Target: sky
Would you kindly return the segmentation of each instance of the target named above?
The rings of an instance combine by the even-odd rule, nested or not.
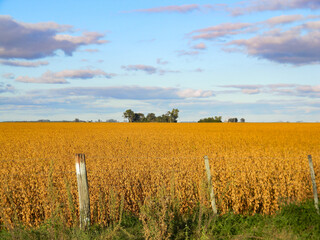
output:
[[[320,120],[320,0],[282,0],[180,1],[120,0],[116,1],[96,0],[87,1],[59,0],[52,1],[30,0],[0,0],[0,121],[14,121],[47,119],[54,120],[102,120],[113,119],[124,121],[123,112],[128,109],[146,114],[151,112],[160,115],[174,108],[180,109],[178,121],[197,121],[204,117],[221,116],[223,120],[233,117],[244,118],[248,122],[302,121],[315,122]]]

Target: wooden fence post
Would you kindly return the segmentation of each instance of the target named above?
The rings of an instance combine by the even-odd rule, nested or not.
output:
[[[212,179],[211,175],[209,162],[208,157],[209,156],[204,156],[205,165],[207,176],[209,188],[211,204],[213,211],[214,215],[218,214],[217,213],[217,210],[216,205],[214,192],[212,184]]]
[[[313,166],[312,157],[311,155],[308,155],[309,164],[311,176],[312,183],[313,189],[314,200],[314,204],[318,214],[319,214],[318,198],[316,182],[315,178],[315,174]]]
[[[85,154],[76,154],[75,156],[75,160],[77,179],[78,188],[79,202],[80,224],[80,229],[86,229],[89,225],[90,227],[90,206],[89,191],[88,187],[87,176],[85,160]]]

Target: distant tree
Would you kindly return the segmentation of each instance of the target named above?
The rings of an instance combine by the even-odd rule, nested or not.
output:
[[[216,122],[222,122],[222,116],[217,117],[216,115],[214,119]]]
[[[145,118],[144,114],[142,113],[134,113],[134,117],[133,122],[143,122]]]
[[[134,122],[135,117],[135,113],[130,109],[129,109],[125,111],[123,115],[123,117],[128,119],[129,122]]]
[[[127,119],[128,119],[129,122],[177,122],[178,115],[179,111],[178,109],[172,109],[172,111],[169,111],[165,114],[160,115],[162,116],[157,116],[153,113],[148,113],[146,117],[145,117],[143,113],[137,113],[133,112],[130,108],[123,113],[123,117]]]
[[[42,119],[38,120],[38,122],[50,122],[50,120],[48,119]]]
[[[117,120],[113,119],[109,119],[107,120],[105,121],[107,122],[112,123],[119,122]]]
[[[216,117],[212,117],[201,119],[198,121],[199,123],[210,122],[222,122],[222,117],[220,116],[214,116]]]
[[[238,122],[238,119],[236,118],[230,118],[229,117],[228,122],[236,122],[234,123]]]
[[[77,118],[75,118],[74,122],[79,122],[81,121]]]
[[[140,118],[141,123],[142,122],[146,122],[146,119],[144,114],[142,113],[138,113]]]
[[[146,121],[149,122],[155,122],[156,120],[156,115],[153,113],[148,113],[146,117]]]
[[[179,110],[177,109],[172,109],[171,113],[170,111],[168,112],[169,116],[169,122],[177,122],[178,114],[179,114]]]
[[[167,113],[162,115],[161,118],[162,116],[162,122],[170,122],[171,118],[170,116],[170,112],[168,111]]]
[[[245,121],[244,117],[243,119],[242,117],[240,120],[241,123],[244,123]]]
[[[157,116],[155,120],[155,122],[164,122],[165,118],[163,114],[162,116]]]

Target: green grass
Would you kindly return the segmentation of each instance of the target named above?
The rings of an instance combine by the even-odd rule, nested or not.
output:
[[[149,237],[149,239],[259,239],[320,239],[320,217],[316,212],[312,201],[308,201],[295,204],[286,205],[276,214],[271,216],[258,214],[251,216],[229,213],[214,217],[210,209],[200,205],[186,214],[180,214],[177,210],[177,204],[165,197],[165,200],[152,200],[148,205],[143,208],[143,212],[138,216],[134,216],[126,212],[122,213],[121,222],[112,223],[107,227],[97,225],[91,226],[88,230],[83,231],[76,227],[71,228],[67,227],[58,219],[52,219],[38,227],[34,227],[30,228],[17,224],[15,228],[10,230],[1,229],[0,234],[0,239],[106,239],[145,239]]]

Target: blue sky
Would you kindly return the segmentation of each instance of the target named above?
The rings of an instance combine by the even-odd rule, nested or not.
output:
[[[78,118],[85,120],[104,120],[112,118],[123,122],[122,112],[130,108],[136,112],[162,114],[175,107],[180,110],[179,121],[196,121],[203,117],[216,116],[245,118],[248,122],[285,121],[320,121],[320,0],[308,0],[188,1],[133,1],[129,0],[109,1],[46,1],[0,0],[0,121],[49,119],[54,120],[71,120]]]

